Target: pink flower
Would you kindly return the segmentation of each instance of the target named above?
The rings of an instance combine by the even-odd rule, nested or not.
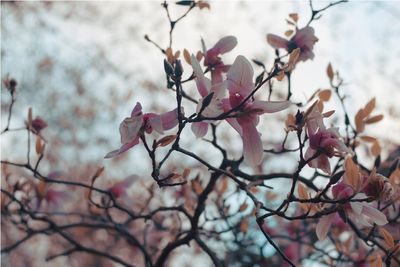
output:
[[[259,116],[264,113],[271,113],[280,111],[285,109],[290,106],[290,101],[262,101],[254,100],[249,98],[240,109],[237,118],[229,118],[227,120],[236,131],[241,135],[243,142],[243,152],[245,161],[252,165],[257,165],[261,163],[263,156],[263,147],[259,132],[257,131],[256,127],[259,121]],[[254,88],[253,77],[253,69],[248,60],[242,56],[238,56],[229,70],[227,74],[227,84],[229,92],[229,99],[224,99],[223,104],[224,110],[228,111],[236,107],[242,103],[246,97],[250,95]]]
[[[55,210],[59,208],[63,202],[67,200],[70,196],[68,192],[57,190],[50,188],[50,185],[44,181],[39,181],[41,182],[37,183],[35,188],[36,190],[36,197],[35,199],[36,209],[40,208],[43,202],[45,202],[48,210]],[[49,174],[49,178],[53,179],[53,177],[57,178],[58,174],[58,173],[54,172],[54,173]]]
[[[119,198],[125,196],[126,196],[127,192],[125,191],[131,186],[133,182],[137,177],[136,175],[131,175],[124,179],[115,183],[114,184],[114,185],[108,188],[107,191],[109,191],[115,198]]]
[[[204,65],[211,69],[212,80],[211,78],[213,84],[222,82],[222,73],[227,71],[229,67],[224,64],[219,56],[230,51],[237,45],[237,41],[236,37],[232,36],[226,36],[219,40],[211,49],[207,50],[203,40],[202,41],[204,57],[205,57],[204,61]]]
[[[208,106],[202,111],[202,115],[206,117],[214,117],[220,115],[223,111],[222,107],[221,100],[224,96],[225,92],[224,83],[215,84],[211,85],[211,81],[207,78],[204,75],[200,65],[193,54],[191,57],[191,62],[196,79],[196,83],[198,91],[202,98],[200,100],[197,106],[196,112],[200,112],[201,108],[202,108],[204,99],[211,93],[215,93],[214,94]],[[199,138],[203,137],[208,131],[208,126],[209,122],[204,121],[192,123],[191,128],[196,137]]]
[[[306,122],[307,132],[309,139],[309,147],[306,151],[305,156],[305,160],[309,160],[311,158],[319,151],[321,154],[316,158],[310,161],[308,164],[311,167],[320,169],[327,173],[331,173],[330,167],[329,158],[336,156],[340,157],[347,153],[353,153],[350,149],[346,147],[341,138],[337,128],[332,128],[326,129],[322,119],[327,115],[321,113],[319,109],[317,104],[314,104],[308,113],[305,118]]]
[[[32,128],[35,132],[36,133],[41,133],[39,132],[48,126],[47,124],[41,117],[37,116],[33,121],[32,119]]]
[[[348,218],[357,225],[364,227],[372,227],[374,223],[381,226],[388,223],[387,219],[384,213],[373,207],[371,203],[364,201],[362,201],[368,197],[363,193],[355,193],[352,187],[344,182],[344,178],[341,182],[332,187],[332,193],[335,200],[347,199],[351,198],[351,202],[343,204],[342,206],[347,218]],[[321,218],[318,223],[316,229],[316,233],[320,241],[321,240],[325,239],[328,232],[337,215],[333,213],[328,215]],[[359,200],[361,201],[354,201]]]
[[[161,134],[166,130],[172,129],[174,127],[178,124],[177,113],[177,109],[164,113],[160,115],[153,113],[149,113],[143,114],[141,105],[138,101],[131,113],[131,117],[124,119],[120,125],[119,131],[120,129],[121,141],[122,145],[119,149],[109,152],[104,158],[111,158],[117,156],[131,148],[139,143],[139,139],[145,132],[149,134],[154,130]]]
[[[320,169],[327,173],[331,174],[329,159],[334,156],[341,156],[347,153],[351,153],[351,150],[346,147],[344,143],[340,140],[340,136],[338,132],[337,128],[331,128],[325,130],[321,128],[315,133],[309,134],[309,147],[306,151],[305,156],[306,161],[311,158],[319,151],[323,153],[316,158],[310,161],[308,164],[311,167]]]
[[[282,48],[286,50],[290,53],[296,48],[300,48],[300,52],[299,61],[305,61],[308,59],[314,59],[314,53],[312,52],[314,45],[319,39],[314,35],[314,29],[308,26],[301,29],[297,29],[295,35],[289,40],[283,38],[273,34],[268,34],[267,39],[268,43],[273,47],[277,49]]]

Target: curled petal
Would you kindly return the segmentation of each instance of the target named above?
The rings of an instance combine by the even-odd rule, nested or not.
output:
[[[276,112],[281,111],[289,107],[291,103],[290,101],[257,101],[257,100],[253,102],[251,108],[254,109],[258,109],[262,112],[260,113],[272,113]]]
[[[204,122],[194,122],[193,124],[192,122],[191,128],[193,132],[197,138],[201,138],[205,136],[207,134],[208,128],[208,123]]]
[[[335,217],[335,213],[333,213],[320,218],[320,219],[316,227],[316,234],[319,240],[321,241],[325,239]]]
[[[230,51],[237,45],[237,41],[236,37],[232,36],[227,36],[225,37],[224,37],[217,42],[212,49],[218,54],[223,54]]]
[[[239,94],[245,97],[250,94],[254,87],[253,80],[253,69],[249,61],[245,57],[240,55],[235,60],[233,64],[229,70],[227,74],[227,84],[230,94]]]
[[[139,143],[139,136],[136,137],[136,138],[131,141],[133,142],[127,143],[122,145],[120,149],[109,152],[105,157],[106,158],[111,158],[115,157],[128,150]]]
[[[285,39],[279,36],[272,34],[268,34],[267,37],[267,42],[273,47],[277,49],[279,48],[288,49],[288,40]]]

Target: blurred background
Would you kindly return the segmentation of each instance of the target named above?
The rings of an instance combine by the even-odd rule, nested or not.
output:
[[[17,80],[18,84],[11,128],[22,127],[29,107],[33,107],[33,116],[40,115],[50,125],[42,133],[48,142],[46,163],[41,167],[46,171],[76,169],[104,165],[108,176],[121,178],[134,173],[149,177],[150,162],[143,159],[144,148],[139,146],[115,160],[103,160],[104,155],[120,146],[118,127],[120,122],[127,117],[137,101],[141,102],[145,112],[159,112],[169,110],[174,107],[174,93],[166,89],[165,77],[162,63],[164,58],[160,51],[144,39],[145,34],[163,47],[167,48],[169,27],[165,12],[159,1],[103,2],[90,1],[84,2],[1,2],[1,73],[2,79],[8,74]],[[380,139],[384,157],[396,145],[400,145],[400,81],[398,60],[400,56],[400,1],[350,1],[327,10],[320,19],[312,24],[319,40],[314,49],[315,60],[299,64],[293,75],[293,100],[305,102],[318,88],[329,88],[329,82],[326,76],[326,67],[329,62],[338,70],[346,82],[342,90],[347,96],[345,103],[351,117],[373,97],[377,98],[377,113],[384,114],[385,119],[374,127],[368,127],[366,133]],[[283,36],[289,25],[285,21],[289,13],[299,13],[299,27],[305,26],[310,17],[309,1],[210,1],[211,9],[196,9],[178,24],[174,32],[172,50],[188,49],[192,54],[201,49],[201,37],[208,47],[212,47],[222,36],[233,35],[238,39],[238,46],[223,59],[230,64],[238,54],[264,62],[270,68],[274,58],[274,50],[266,43],[266,33],[273,33]],[[24,157],[26,149],[26,137],[21,133],[7,133],[2,136],[1,149],[3,159],[18,161]],[[270,148],[282,141],[285,113],[274,117],[260,126],[259,130],[266,136],[271,136],[266,147]],[[240,157],[241,139],[230,129],[232,135],[224,136],[223,142],[236,158]],[[1,93],[2,130],[7,118],[11,98],[3,86]],[[217,157],[218,153],[209,150],[208,145],[200,144],[193,147],[210,158]],[[171,4],[171,14],[174,19],[187,9]],[[195,139],[188,128],[184,142],[190,146]],[[281,169],[288,165],[276,162],[267,163],[269,168]],[[194,97],[199,98],[193,82],[186,88]],[[315,1],[314,7],[318,9],[330,3],[325,1]],[[336,98],[327,105],[332,109],[340,104]],[[185,64],[185,75],[191,75],[191,67]],[[278,121],[280,132],[270,132]],[[193,106],[184,107],[188,114],[195,110]],[[265,99],[268,92],[261,92],[259,96]],[[285,93],[285,81],[280,86]],[[188,160],[186,164],[196,164]]]

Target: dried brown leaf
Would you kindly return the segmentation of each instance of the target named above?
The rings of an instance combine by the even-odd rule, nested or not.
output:
[[[330,89],[326,89],[321,91],[318,93],[318,97],[321,98],[319,99],[325,102],[329,101],[330,97],[331,97],[332,93]]]
[[[365,120],[366,125],[367,124],[370,124],[378,122],[383,119],[384,116],[382,115],[375,115],[377,116],[373,116]]]
[[[329,63],[327,67],[327,75],[330,81],[332,81],[334,77],[334,73],[331,63]]]
[[[186,62],[190,65],[191,65],[191,58],[190,54],[187,49],[184,49],[183,51],[183,55]]]
[[[383,238],[385,242],[385,244],[388,248],[389,249],[393,249],[395,245],[393,236],[387,230],[382,227],[379,227],[379,231]]]

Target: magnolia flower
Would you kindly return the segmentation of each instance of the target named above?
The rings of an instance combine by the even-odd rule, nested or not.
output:
[[[329,159],[334,156],[338,156],[339,157],[344,155],[347,153],[353,153],[350,149],[346,147],[341,138],[337,128],[332,128],[326,129],[326,128],[323,122],[323,118],[329,116],[333,112],[329,112],[322,114],[319,109],[317,104],[314,104],[307,112],[305,119],[307,129],[307,133],[309,138],[309,146],[305,154],[305,160],[310,160],[317,152],[322,153],[318,156],[307,164],[311,167],[320,169],[327,173],[331,174]]]
[[[58,190],[51,188],[49,184],[42,180],[43,181],[41,181],[35,185],[36,195],[35,202],[36,209],[39,209],[45,201],[48,210],[55,210],[59,208],[61,204],[69,198],[69,194],[67,192]],[[49,174],[49,178],[57,177],[59,174],[55,172]]]
[[[343,204],[342,207],[347,217],[354,223],[362,227],[372,227],[374,223],[381,226],[388,223],[387,219],[384,213],[373,207],[372,204],[364,201],[368,197],[363,193],[355,193],[352,187],[344,182],[343,180],[331,188],[334,199],[338,200],[351,198],[351,202]],[[332,213],[321,218],[318,223],[316,229],[316,233],[319,240],[324,240],[330,228],[336,217],[336,213]]]
[[[224,83],[215,84],[211,85],[211,81],[204,76],[203,72],[199,63],[193,54],[191,57],[191,62],[196,79],[196,83],[198,91],[202,98],[199,101],[197,107],[196,112],[199,113],[207,96],[211,93],[213,93],[212,99],[206,108],[202,111],[202,115],[206,117],[214,117],[220,115],[223,111],[222,107],[221,100],[224,96],[225,92]],[[193,123],[192,122],[191,128],[196,137],[200,138],[207,134],[208,128],[208,122],[202,121]]]
[[[114,197],[115,198],[119,198],[127,195],[127,189],[131,186],[133,182],[137,177],[136,175],[131,175],[122,180],[115,183],[112,186],[108,187],[107,191],[109,191]]]
[[[212,83],[215,84],[222,82],[222,73],[227,71],[230,67],[224,64],[219,56],[230,51],[237,45],[237,41],[236,37],[232,36],[226,36],[219,40],[211,49],[207,50],[203,40],[202,41],[204,57],[205,57],[204,61],[204,65],[211,69]]]
[[[285,109],[289,107],[291,101],[260,101],[250,98],[241,106],[237,118],[228,118],[227,120],[236,131],[241,135],[243,142],[243,150],[244,160],[251,165],[257,165],[261,163],[263,156],[263,147],[260,135],[256,128],[261,114],[277,112]],[[244,56],[238,56],[229,70],[227,74],[227,85],[229,92],[229,99],[223,99],[223,105],[224,111],[228,111],[238,106],[250,95],[254,88],[253,77],[253,70],[249,61]]]
[[[39,134],[41,130],[42,130],[48,126],[47,124],[41,117],[37,116],[33,121],[32,119],[32,125],[31,123],[32,128],[35,132]]]
[[[289,40],[283,38],[273,34],[268,34],[267,39],[268,43],[273,47],[277,49],[282,48],[286,50],[290,53],[296,48],[300,48],[300,52],[299,61],[305,61],[308,59],[314,59],[314,53],[312,52],[314,45],[319,39],[314,35],[314,29],[309,26],[306,27],[301,29],[297,29],[295,35]]]
[[[164,113],[159,115],[154,113],[149,113],[143,114],[141,103],[137,102],[129,118],[125,118],[120,125],[119,131],[120,129],[121,140],[122,146],[118,149],[108,153],[104,158],[111,158],[117,156],[131,148],[139,143],[140,137],[144,135],[145,132],[149,134],[154,130],[161,134],[166,130],[172,129],[174,127],[178,124],[177,113],[177,109]]]
[[[306,151],[305,155],[305,159],[307,160],[313,157],[320,150],[322,154],[317,157],[309,162],[308,165],[311,167],[320,169],[327,173],[331,174],[330,164],[328,158],[335,156],[341,156],[347,153],[351,153],[351,150],[345,146],[345,144],[340,140],[340,136],[337,128],[330,128],[325,130],[320,128],[316,133],[309,134],[309,147]]]

